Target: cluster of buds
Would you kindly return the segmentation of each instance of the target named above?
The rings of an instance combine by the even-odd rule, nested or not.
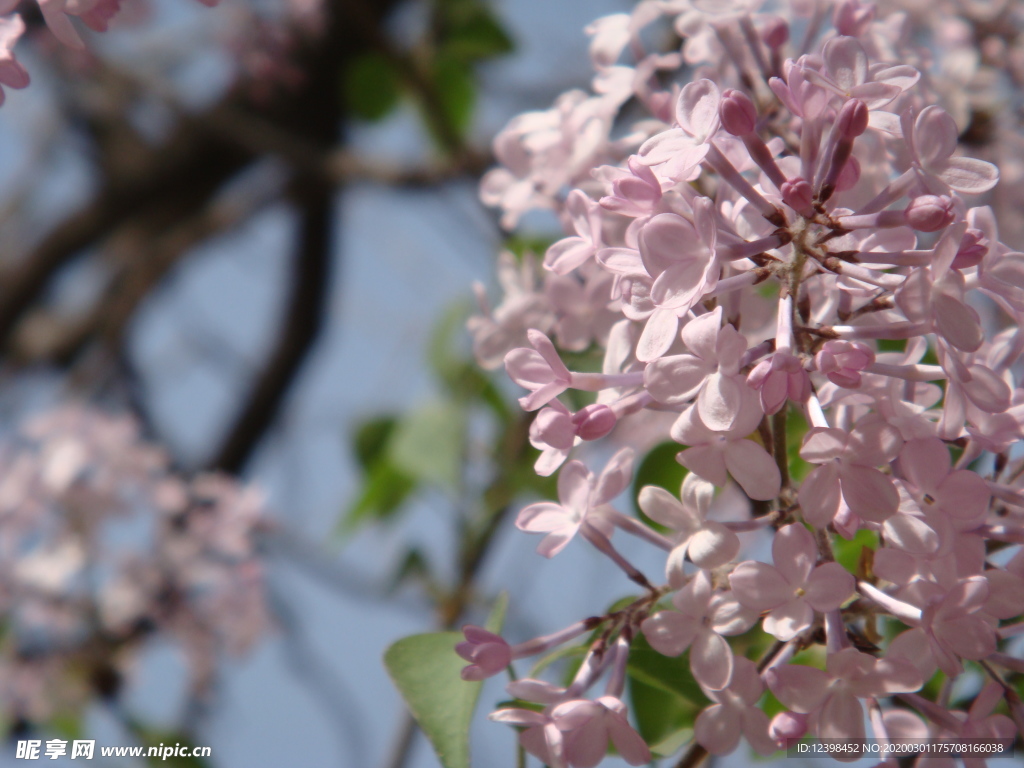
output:
[[[263,567],[256,548],[256,536],[268,523],[261,494],[226,477],[208,474],[185,480],[172,472],[165,452],[141,439],[134,420],[81,406],[68,406],[36,416],[0,442],[0,542],[4,565],[0,572],[0,617],[6,630],[0,648],[0,703],[9,722],[40,723],[66,710],[76,710],[94,696],[116,697],[124,675],[141,649],[157,637],[178,645],[188,661],[191,696],[207,695],[223,653],[241,653],[266,632],[270,624],[263,587]]]
[[[572,90],[550,110],[516,117],[494,142],[502,166],[484,177],[482,199],[502,208],[509,227],[530,209],[553,209],[570,234],[545,253],[543,281],[530,258],[503,257],[504,300],[470,321],[480,364],[504,368],[528,393],[519,403],[537,415],[530,433],[540,474],[558,473],[559,501],[530,504],[516,520],[521,531],[545,534],[538,551],[552,558],[578,534],[644,590],[629,606],[517,646],[472,627],[459,647],[470,680],[501,672],[510,663],[591,632],[585,660],[568,687],[526,677],[509,684],[510,694],[534,706],[498,710],[491,718],[519,726],[522,746],[550,766],[594,766],[612,745],[632,765],[647,763],[651,752],[630,724],[622,697],[630,648],[639,636],[667,657],[688,652],[693,678],[712,702],[695,720],[694,740],[708,754],[729,754],[742,738],[764,755],[806,735],[845,739],[885,737],[1014,737],[1024,725],[1024,709],[1005,676],[1024,673],[1011,647],[1024,625],[1024,460],[1010,450],[1024,435],[1024,398],[1018,362],[1024,343],[1024,256],[1001,241],[993,209],[985,203],[1000,178],[995,164],[961,153],[957,120],[941,105],[941,72],[930,70],[903,13],[885,14],[860,0],[792,2],[779,14],[762,12],[760,0],[651,2],[592,24],[593,95]],[[680,444],[677,460],[688,472],[680,490],[644,486],[637,504],[659,530],[611,505],[630,484],[635,451],[669,439]],[[637,569],[612,543],[618,531],[667,552],[664,584]],[[966,664],[992,678],[969,713],[950,710],[950,688]],[[760,660],[739,656],[728,638],[761,630],[777,641]],[[604,349],[601,371],[569,371],[559,352],[593,345]],[[872,540],[855,572],[835,561],[835,545],[864,531]],[[588,468],[586,442],[605,439],[623,446],[597,475]],[[771,551],[770,563],[741,558],[741,535]],[[572,390],[597,393],[595,401],[575,412],[558,398]],[[758,705],[766,688],[787,708],[770,719]],[[796,652],[820,646],[820,666],[793,662]],[[938,671],[948,681],[936,697],[919,693]],[[651,44],[673,32],[684,42],[668,50]],[[795,440],[801,462],[788,456]]]

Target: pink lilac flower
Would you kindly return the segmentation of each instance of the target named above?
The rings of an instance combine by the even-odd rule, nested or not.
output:
[[[808,432],[800,453],[802,459],[821,465],[809,474],[800,489],[799,496],[805,519],[817,527],[825,527],[837,513],[841,499],[861,518],[876,522],[883,522],[898,510],[899,494],[891,479],[878,470],[877,466],[887,464],[895,458],[902,442],[897,431],[883,421],[868,421],[859,425],[851,432],[830,428],[815,428]]]
[[[691,561],[700,568],[715,568],[731,560],[739,550],[739,540],[735,533],[721,523],[707,520],[706,516],[714,494],[714,489],[711,484],[699,479],[695,474],[687,474],[681,489],[681,501],[658,486],[646,486],[640,491],[638,503],[643,512],[653,520],[678,532],[678,541],[669,556],[666,568],[670,583],[682,585],[684,559],[688,556]]]
[[[644,371],[644,384],[657,401],[668,404],[682,403],[695,398],[699,416],[704,424],[713,431],[723,431],[731,429],[738,419],[743,397],[744,386],[739,376],[740,361],[748,343],[731,325],[722,326],[722,307],[717,307],[714,311],[690,321],[683,329],[682,338],[690,354],[666,357],[649,364]]]
[[[879,604],[896,611],[901,620],[916,627],[903,633],[892,642],[891,655],[913,660],[921,670],[933,670],[937,667],[954,678],[963,671],[961,659],[979,660],[985,658],[997,650],[997,637],[990,618],[982,612],[989,597],[989,587],[986,577],[978,575],[963,579],[947,590],[932,582],[917,580],[901,591],[901,600],[895,600],[869,585],[861,585],[861,589]]]
[[[943,694],[914,694],[938,668],[954,679],[969,661],[983,662],[990,675],[1024,670],[1003,644],[1024,632],[1024,557],[996,550],[1024,545],[1024,461],[1013,449],[1024,434],[1024,395],[1018,362],[1024,351],[1024,236],[1018,222],[1024,184],[1019,117],[1001,107],[1009,80],[1000,67],[1023,57],[1024,43],[992,32],[992,9],[928,9],[904,0],[885,8],[856,0],[793,3],[767,11],[763,0],[665,0],[603,20],[592,28],[593,96],[572,92],[553,110],[517,118],[499,142],[509,154],[502,192],[484,184],[508,216],[550,207],[576,232],[552,249],[550,284],[574,295],[570,302],[548,301],[573,330],[606,316],[610,333],[556,331],[558,347],[579,349],[593,339],[604,352],[600,374],[571,373],[545,337],[512,354],[508,371],[530,391],[523,407],[540,410],[529,435],[542,454],[537,470],[548,473],[591,437],[643,451],[670,438],[683,446],[676,459],[689,470],[678,498],[656,484],[641,488],[637,505],[667,536],[604,504],[562,501],[540,532],[558,532],[551,548],[578,531],[645,591],[625,607],[593,619],[606,629],[591,642],[575,688],[545,690],[545,712],[528,715],[535,751],[560,760],[565,740],[553,721],[553,707],[582,698],[601,668],[621,669],[637,631],[663,654],[689,653],[692,673],[714,702],[695,718],[695,743],[716,755],[734,750],[742,734],[763,753],[803,736],[863,737],[865,708],[874,736],[962,732],[965,718],[951,714]],[[655,586],[608,542],[615,526],[668,553],[665,587]],[[778,641],[758,665],[737,655],[732,637],[754,617]],[[859,584],[837,559],[837,537],[851,539],[866,529],[879,544],[861,548]],[[768,724],[757,704],[762,688],[756,669],[789,710]],[[572,413],[555,399],[565,389],[600,391],[596,404]],[[739,556],[742,533],[773,548],[771,564]],[[652,48],[654,23],[669,25],[683,38],[682,50]],[[825,671],[792,662],[797,651],[820,644],[827,654]],[[986,690],[971,721],[986,722],[1000,691]],[[707,519],[716,486],[729,498],[720,520]],[[591,494],[583,465],[570,471],[581,499]],[[787,453],[796,434],[810,473]],[[1024,28],[1024,14],[1005,15],[1006,29]],[[891,706],[894,695],[929,719]],[[1024,724],[1024,709],[1009,700],[1010,714]]]
[[[734,675],[734,656],[724,636],[736,635],[747,631],[757,620],[757,612],[745,608],[731,595],[713,591],[710,575],[702,569],[672,598],[675,610],[661,611],[643,621],[641,629],[653,648],[665,656],[678,656],[690,648],[689,663],[694,677],[704,688],[717,691],[726,687]]]
[[[810,730],[822,739],[865,739],[864,712],[860,699],[916,691],[924,684],[918,669],[903,659],[875,658],[850,647],[827,656],[826,671],[803,665],[791,664],[775,667],[765,672],[765,678],[774,695],[784,704],[795,712],[809,715]]]
[[[551,246],[545,255],[544,266],[556,274],[565,275],[579,267],[592,258],[601,247],[601,219],[597,212],[598,206],[579,190],[574,190],[568,197],[565,210],[571,221],[577,235],[560,240]]]
[[[729,685],[721,690],[706,690],[707,694],[715,703],[703,710],[698,716],[694,724],[694,739],[712,754],[718,755],[730,753],[735,749],[742,735],[760,755],[770,755],[778,749],[776,741],[769,733],[769,721],[767,716],[757,705],[765,687],[752,661],[737,657]]]
[[[524,531],[547,534],[538,547],[538,553],[550,558],[559,553],[583,527],[590,527],[607,537],[611,537],[613,526],[603,508],[624,490],[631,478],[633,454],[632,449],[623,449],[612,458],[599,476],[594,476],[581,462],[571,461],[563,467],[558,477],[559,503],[539,502],[528,506],[521,511],[516,521],[517,528]]]
[[[702,423],[696,405],[686,408],[670,429],[672,440],[691,447],[677,454],[677,461],[700,477],[720,487],[726,485],[728,475],[732,476],[751,499],[766,500],[776,498],[781,487],[781,476],[777,464],[761,445],[747,438],[754,432],[764,415],[758,405],[758,397],[749,391],[741,392],[739,413],[733,428],[722,431],[712,431]]]
[[[774,566],[754,561],[746,561],[739,564],[729,576],[729,583],[737,600],[747,607],[758,612],[769,611],[763,622],[764,630],[780,640],[790,640],[812,625],[815,612],[823,613],[837,608],[853,594],[856,580],[842,566],[834,562],[817,565],[818,549],[810,532],[802,524],[794,523],[779,529],[773,540],[772,550]]]

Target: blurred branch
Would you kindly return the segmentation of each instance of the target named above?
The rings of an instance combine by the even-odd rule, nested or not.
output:
[[[234,473],[242,469],[276,416],[287,392],[320,332],[330,287],[330,270],[333,237],[338,219],[332,187],[321,182],[309,180],[306,187],[298,192],[300,211],[300,231],[293,269],[293,283],[285,317],[285,322],[276,344],[244,405],[211,462],[211,467]]]

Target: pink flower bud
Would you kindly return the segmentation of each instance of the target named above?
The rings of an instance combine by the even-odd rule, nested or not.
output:
[[[839,139],[852,140],[865,132],[868,126],[869,110],[865,103],[859,99],[851,99],[844,104],[836,118]]]
[[[955,269],[964,269],[977,266],[987,254],[989,249],[989,242],[983,231],[970,227],[965,233],[960,243],[958,252],[951,265]]]
[[[575,427],[577,435],[582,439],[588,441],[600,439],[608,434],[615,426],[617,422],[617,417],[611,408],[603,404],[591,404],[581,409],[572,416],[572,422]]]
[[[942,229],[949,225],[954,219],[954,202],[949,196],[923,195],[912,200],[905,210],[904,215],[907,225],[916,230],[924,232],[934,232]]]
[[[836,190],[841,192],[851,189],[856,186],[860,178],[861,172],[859,161],[851,155],[840,172],[836,182]]]
[[[798,212],[807,216],[813,216],[812,202],[813,198],[813,188],[805,179],[799,178],[783,183],[781,190],[784,202],[790,207]]]
[[[472,663],[462,669],[461,676],[463,680],[477,681],[485,679],[504,670],[511,663],[511,650],[508,644],[503,638],[480,627],[466,624],[462,629],[466,640],[457,644],[455,648],[457,655]]]
[[[833,383],[846,388],[858,388],[862,382],[860,373],[875,362],[875,355],[871,348],[860,342],[830,340],[825,343],[814,359],[819,371],[827,376]]]
[[[764,25],[762,29],[761,36],[764,43],[772,50],[776,50],[782,47],[790,38],[789,27],[785,20],[780,17],[771,17]]]
[[[769,728],[769,735],[777,742],[784,746],[790,740],[800,740],[807,732],[809,715],[789,711],[784,711],[777,714],[772,718]]]
[[[734,89],[727,89],[722,95],[720,106],[720,117],[723,128],[729,133],[736,136],[745,136],[753,132],[756,124],[757,116],[756,109],[750,98],[743,93]]]
[[[809,379],[798,358],[786,352],[780,351],[756,365],[747,377],[747,385],[759,392],[762,409],[766,414],[771,415],[782,409],[788,399],[798,402],[805,400],[811,392]]]
[[[833,17],[833,23],[839,35],[853,37],[858,37],[865,33],[875,17],[876,9],[874,3],[863,3],[858,0],[846,0],[836,7]]]
[[[545,407],[539,411],[536,417],[530,426],[529,433],[530,442],[537,448],[542,448],[548,446],[567,451],[572,448],[575,437],[575,425],[568,411],[561,407]]]

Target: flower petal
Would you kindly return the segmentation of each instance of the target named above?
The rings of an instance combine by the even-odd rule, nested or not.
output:
[[[665,656],[675,657],[680,655],[689,647],[700,628],[700,624],[691,617],[685,617],[677,611],[668,610],[659,612],[644,620],[641,625],[641,630],[651,646],[659,653]]]
[[[710,706],[703,710],[697,718],[694,725],[694,739],[710,753],[718,755],[731,753],[736,747],[740,739],[742,726],[741,720],[735,716],[735,711],[720,704]]]
[[[840,468],[839,477],[843,498],[855,514],[868,521],[881,523],[896,513],[899,505],[899,494],[891,479],[876,469],[853,465],[845,465]]]
[[[839,607],[855,591],[855,579],[843,566],[835,562],[823,564],[814,569],[808,581],[806,598],[811,607],[820,612],[832,610]]]
[[[770,455],[759,445],[750,440],[728,441],[724,454],[725,465],[733,477],[751,499],[758,500],[770,500],[778,496],[781,489],[781,475],[777,465]]]
[[[763,627],[765,631],[782,641],[788,641],[812,625],[814,615],[814,611],[804,598],[794,598],[770,612],[763,620]]]
[[[704,527],[690,538],[688,553],[692,562],[700,568],[711,569],[721,566],[733,559],[739,551],[740,542],[736,534],[721,524],[714,522],[705,522]]]
[[[772,557],[775,567],[792,587],[801,587],[805,585],[817,561],[818,549],[813,536],[804,526],[796,522],[778,529],[772,541]]]
[[[765,673],[765,680],[774,695],[791,710],[805,714],[816,712],[827,694],[830,678],[821,670],[809,666],[794,664],[788,664],[772,668]]]
[[[730,646],[724,638],[708,629],[704,629],[696,635],[690,650],[690,667],[696,681],[708,690],[722,690],[728,685],[733,671],[733,656]]]
[[[777,569],[767,564],[754,561],[745,561],[737,566],[728,577],[734,595],[738,601],[749,608],[759,611],[771,610],[784,604],[794,596],[794,588],[783,577]]]

